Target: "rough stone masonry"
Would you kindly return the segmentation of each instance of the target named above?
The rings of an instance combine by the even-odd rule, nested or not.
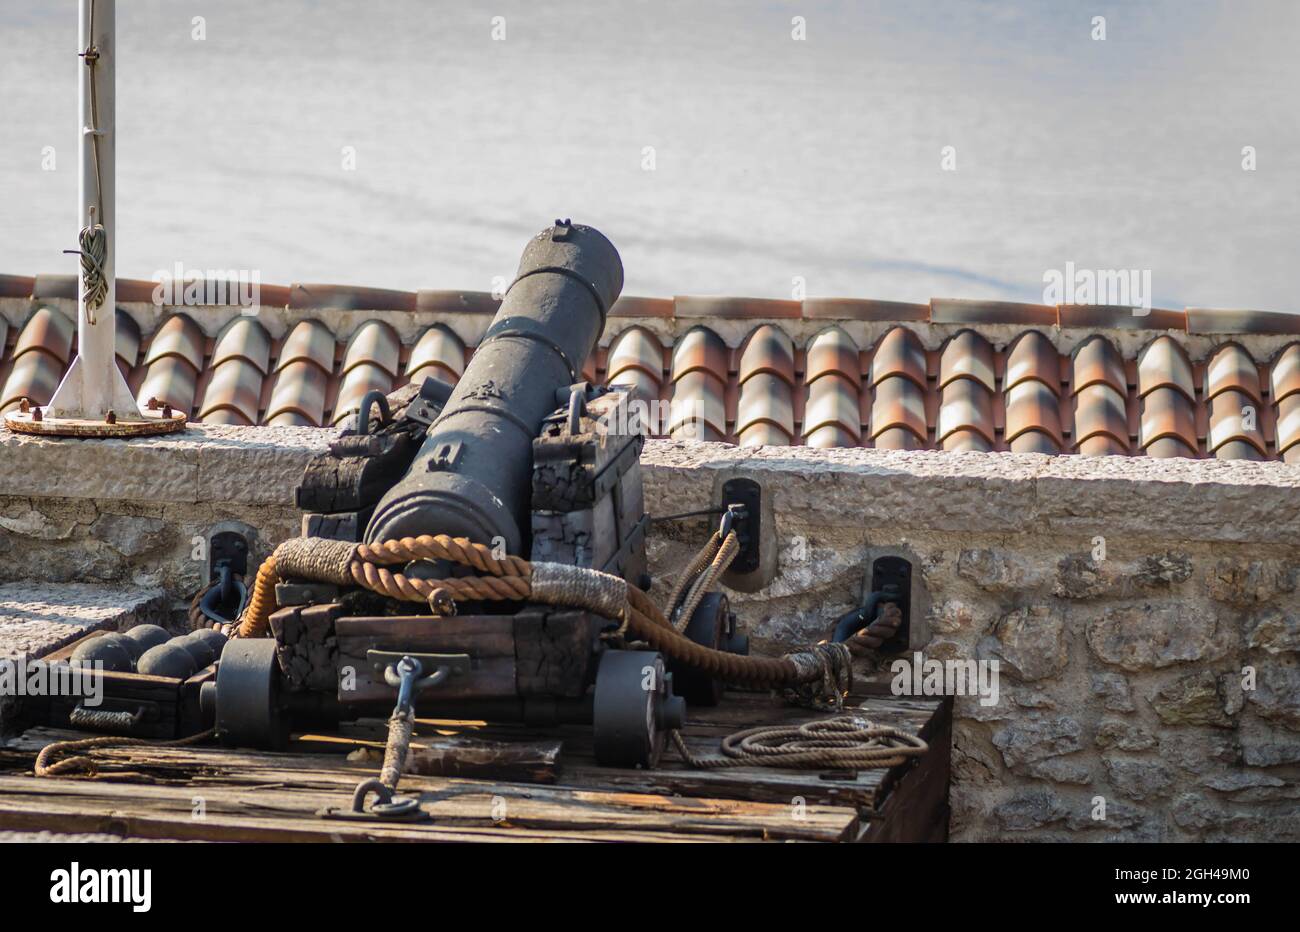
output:
[[[824,637],[838,615],[859,602],[865,569],[876,555],[903,554],[916,568],[911,647],[928,659],[996,661],[1000,672],[1000,701],[987,707],[974,696],[955,697],[951,833],[954,840],[1300,840],[1300,468],[1277,463],[738,447],[651,441],[643,457],[650,513],[681,512],[711,504],[726,479],[744,475],[761,482],[766,498],[770,582],[758,591],[730,593],[740,617],[760,643],[795,644]],[[325,447],[330,430],[195,426],[180,436],[137,442],[64,442],[0,435],[6,496],[0,497],[0,580],[118,584],[165,590],[177,605],[198,586],[204,569],[195,545],[217,522],[233,521],[256,531],[255,558],[300,529],[291,493],[308,458]],[[650,551],[659,594],[703,537],[704,523],[657,527]],[[888,679],[889,657],[876,664]]]

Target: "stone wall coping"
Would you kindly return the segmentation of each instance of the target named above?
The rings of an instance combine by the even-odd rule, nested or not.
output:
[[[725,477],[748,476],[766,483],[779,517],[805,526],[914,528],[933,530],[1142,535],[1186,540],[1282,543],[1300,538],[1300,466],[1279,463],[1111,456],[1097,457],[780,447],[741,448],[723,444],[650,440],[641,458],[648,487],[665,482],[659,492],[687,508],[707,504]],[[305,464],[338,433],[328,428],[240,427],[194,424],[181,434],[134,440],[60,440],[0,432],[0,495],[155,502],[290,505]]]

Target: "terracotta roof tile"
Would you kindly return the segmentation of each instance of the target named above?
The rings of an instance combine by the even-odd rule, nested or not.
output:
[[[303,284],[295,283],[289,287],[288,304],[289,309],[319,309],[415,311],[417,307],[417,292],[327,284]]]
[[[741,388],[736,425],[740,446],[775,445],[784,446],[792,444],[794,433],[793,400],[789,384],[775,376],[763,373],[755,376]]]
[[[862,364],[858,346],[848,334],[838,327],[831,327],[816,334],[807,346],[805,367],[807,383],[812,384],[824,376],[837,375],[848,380],[855,389],[861,384]]]
[[[73,320],[58,310],[48,307],[40,307],[28,319],[19,334],[11,356],[16,359],[31,350],[40,349],[64,364],[70,363],[72,342],[77,327]]]
[[[36,278],[29,276],[0,274],[0,298],[26,298],[32,295]]]
[[[1096,305],[1057,305],[1059,327],[1096,329],[1101,328],[1120,330],[1186,330],[1186,316],[1185,311],[1155,308],[1144,314],[1131,307]]]
[[[977,333],[971,330],[963,330],[947,341],[940,355],[939,388],[948,388],[954,380],[964,378],[976,381],[991,393],[996,387],[996,379],[994,357],[991,344]]]
[[[700,370],[707,372],[725,381],[728,370],[728,353],[726,345],[713,331],[703,327],[696,327],[685,333],[673,348],[671,367],[672,380],[676,381],[686,374]]]
[[[0,410],[8,410],[18,405],[24,397],[36,405],[48,404],[61,379],[65,366],[60,360],[42,350],[37,349],[26,353],[15,360],[0,396]]]
[[[229,358],[214,368],[211,378],[206,387],[202,404],[199,411],[199,419],[209,420],[211,415],[220,411],[228,411],[237,413],[242,419],[231,420],[229,414],[224,417],[223,423],[256,424],[264,372],[243,356]]]
[[[743,389],[744,384],[760,372],[777,376],[789,386],[793,386],[795,381],[793,341],[785,332],[771,325],[764,325],[753,331],[743,346],[738,366],[738,380]]]
[[[729,297],[696,296],[679,296],[674,299],[676,318],[764,319],[797,318],[801,317],[801,306],[799,301]]]
[[[892,449],[920,449],[926,447],[928,435],[924,391],[910,379],[900,375],[885,378],[875,385],[871,408],[870,435],[876,446]],[[910,439],[904,438],[896,432],[901,429],[910,434]]]
[[[664,349],[657,337],[644,328],[634,327],[620,333],[610,344],[607,358],[605,382],[610,385],[619,384],[632,387],[639,398],[647,402],[659,399],[664,375]]]
[[[218,367],[227,360],[242,359],[250,363],[260,374],[265,375],[270,371],[271,345],[271,338],[262,325],[252,318],[242,316],[233,319],[221,332],[216,340],[211,359],[211,366]]]
[[[361,361],[349,368],[345,373],[334,405],[331,422],[336,425],[346,417],[359,409],[362,398],[371,391],[380,391],[386,394],[393,389],[393,374],[381,365],[366,361]]]
[[[142,341],[140,328],[132,316],[120,308],[115,311],[115,354],[118,359],[128,370],[134,367],[138,360]]]
[[[1044,382],[1026,378],[1006,390],[1005,437],[1012,452],[1060,452],[1064,445],[1060,415],[1059,398]]]
[[[1241,391],[1225,390],[1217,393],[1209,402],[1209,424],[1207,436],[1207,449],[1220,459],[1267,459],[1267,443],[1260,428],[1263,415],[1262,406],[1258,399]]]
[[[1226,310],[1187,308],[1187,332],[1197,334],[1228,334],[1247,333],[1270,334],[1300,334],[1300,314],[1293,313],[1251,310]]]
[[[34,279],[31,297],[38,300],[59,298],[77,300],[79,283],[77,275],[57,274],[38,274]]]
[[[1025,326],[1055,326],[1058,321],[1055,306],[1022,303],[957,299],[933,299],[930,303],[930,323],[982,324],[1013,324]]]
[[[1256,406],[1262,406],[1263,398],[1258,367],[1244,347],[1230,342],[1218,348],[1208,359],[1205,371],[1204,397],[1210,401],[1223,391],[1233,390],[1247,393]]]
[[[335,350],[335,338],[324,324],[315,320],[303,320],[296,324],[286,338],[280,350],[276,370],[283,369],[292,363],[304,361],[310,362],[328,374],[333,370]]]
[[[1167,383],[1144,394],[1140,401],[1140,443],[1149,456],[1175,456],[1192,457],[1196,456],[1197,444],[1194,410],[1190,401],[1177,387]],[[1157,440],[1175,439],[1181,443],[1182,452],[1171,452],[1174,448],[1168,443],[1152,448]]]
[[[930,316],[930,306],[926,304],[915,304],[896,302],[839,298],[807,298],[801,304],[804,319],[824,319],[892,322],[910,321],[927,322]]]
[[[712,374],[696,370],[674,380],[674,392],[671,400],[668,433],[674,439],[720,441],[726,438],[726,411],[724,387]]]
[[[726,437],[726,394],[729,355],[725,344],[713,331],[698,326],[685,333],[673,349],[671,368],[673,388],[668,429],[670,436],[680,439],[721,440]]]
[[[148,363],[144,379],[137,393],[137,399],[145,403],[150,399],[156,399],[161,403],[169,404],[176,410],[192,416],[197,385],[198,370],[181,355],[169,354]]]
[[[1007,353],[1004,383],[1007,389],[1016,387],[1029,380],[1036,380],[1048,388],[1055,397],[1061,394],[1062,376],[1061,357],[1049,339],[1037,331],[1027,331],[1011,343]]]
[[[265,415],[265,424],[283,426],[323,426],[327,391],[329,380],[328,372],[306,357],[290,361],[279,369]]]
[[[942,450],[991,450],[994,442],[994,427],[991,390],[976,381],[964,378],[955,380],[942,390],[942,394],[936,435]]]
[[[465,344],[449,329],[440,325],[433,325],[421,334],[412,350],[406,366],[406,374],[412,382],[431,376],[449,384],[455,384],[463,374],[466,363]]]
[[[1272,396],[1276,402],[1300,391],[1300,343],[1291,343],[1277,354],[1270,368],[1270,384]]]
[[[1300,462],[1300,394],[1290,394],[1279,401],[1277,409],[1276,430],[1278,449],[1287,463]]]
[[[446,313],[495,314],[500,304],[500,299],[487,292],[432,290],[422,290],[417,293],[415,309],[421,313]]]
[[[765,370],[754,373],[740,385],[736,429],[741,446],[770,445],[790,445],[794,436],[794,417],[792,381]]]
[[[165,357],[176,356],[186,361],[196,373],[203,368],[205,342],[203,332],[187,314],[175,314],[168,318],[157,331],[150,342],[144,361],[146,366],[151,366]],[[168,398],[175,408],[183,408],[187,406],[176,404],[172,399]]]
[[[631,296],[620,296],[609,311],[609,317],[671,318],[675,313],[675,303],[672,299],[650,298]]]
[[[388,324],[375,320],[368,320],[360,326],[349,341],[344,355],[343,370],[345,374],[362,364],[371,364],[383,370],[391,378],[399,372],[401,344],[396,332]]]
[[[1137,364],[1138,390],[1139,398],[1160,387],[1174,387],[1184,395],[1190,405],[1196,398],[1191,364],[1183,348],[1170,336],[1161,336],[1152,341],[1138,356]]]
[[[1127,395],[1127,381],[1123,359],[1113,344],[1103,336],[1093,336],[1081,343],[1074,353],[1072,363],[1071,382],[1076,393],[1087,387],[1099,384],[1108,386],[1122,396]]]
[[[1127,455],[1130,451],[1130,434],[1127,412],[1127,381],[1123,359],[1114,345],[1105,337],[1093,336],[1081,343],[1074,352],[1070,365],[1070,383],[1073,395],[1072,419],[1073,423],[1072,439],[1075,451],[1083,455]]]
[[[622,327],[584,363],[584,378],[632,386],[645,401],[671,400],[670,436],[738,443],[1027,452],[1282,459],[1300,463],[1300,340],[1300,316],[1260,312],[1154,309],[1142,315],[1129,308],[936,299],[926,304],[840,298],[811,298],[800,301],[688,296],[666,299],[625,296],[610,311]],[[354,410],[365,392],[432,375],[454,384],[472,353],[463,336],[479,329],[460,315],[492,315],[500,301],[487,292],[386,290],[334,285],[260,286],[262,304],[288,306],[288,333],[274,339],[262,322],[226,305],[206,311],[178,308],[149,336],[155,312],[130,310],[138,300],[152,302],[153,282],[118,279],[118,363],[143,400],[152,395],[222,423],[336,424]],[[71,355],[76,332],[63,300],[76,302],[77,277],[65,276],[0,276],[0,298],[59,299],[16,327],[0,321],[0,345],[14,344],[0,366],[2,407],[26,396],[47,401]],[[1136,354],[1123,331],[1146,332],[1152,339]],[[1218,335],[1245,330],[1252,338],[1225,342]],[[209,339],[195,321],[221,328]]]
[[[813,447],[858,446],[861,440],[861,409],[859,392],[850,381],[837,373],[808,384],[808,397],[805,407],[803,423],[805,442]]]
[[[912,331],[899,327],[890,330],[882,337],[875,348],[870,367],[870,384],[875,387],[885,378],[896,376],[905,377],[923,391],[926,385],[926,360],[924,347]]]

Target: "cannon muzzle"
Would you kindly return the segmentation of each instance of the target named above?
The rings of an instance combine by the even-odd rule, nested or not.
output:
[[[461,536],[489,545],[502,541],[510,554],[526,552],[533,442],[545,417],[557,408],[556,391],[581,380],[581,372],[604,327],[606,315],[622,290],[622,263],[614,246],[594,228],[559,221],[533,238],[525,249],[516,275],[494,319],[407,473],[380,500],[364,535],[368,543],[429,533]]]

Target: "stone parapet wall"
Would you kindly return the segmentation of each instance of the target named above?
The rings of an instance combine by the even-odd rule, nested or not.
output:
[[[711,505],[726,478],[745,475],[763,484],[777,557],[770,582],[758,591],[731,593],[742,621],[758,637],[794,644],[822,637],[839,614],[856,604],[870,559],[885,554],[905,555],[916,568],[911,646],[928,659],[998,661],[999,702],[984,706],[976,696],[957,697],[951,798],[953,839],[1163,840],[1300,839],[1300,468],[1273,463],[775,448],[745,450],[723,445],[650,441],[643,456],[648,510],[656,515]],[[118,583],[162,588],[178,600],[199,585],[203,565],[192,543],[219,521],[238,521],[257,529],[259,555],[299,529],[291,493],[309,456],[323,449],[331,432],[301,429],[197,427],[178,437],[135,442],[55,442],[0,434],[0,579]],[[649,547],[659,597],[706,530],[701,521],[657,525]]]

